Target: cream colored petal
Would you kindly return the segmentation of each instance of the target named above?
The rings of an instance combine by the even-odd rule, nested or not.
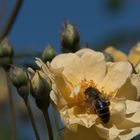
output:
[[[140,43],[137,43],[131,50],[128,56],[129,61],[133,63],[131,64],[135,64],[134,65],[138,63],[140,60]]]
[[[85,79],[88,80],[92,80],[97,84],[102,80],[103,80],[104,77],[106,72],[106,66],[104,56],[102,53],[98,52],[97,52],[91,51],[93,52],[87,52],[82,55],[81,60],[81,66],[83,70],[83,74]]]
[[[36,58],[36,62],[35,60],[36,63],[40,68],[42,72],[42,74],[43,72],[45,76],[46,74],[47,78],[48,76],[50,80],[53,81],[53,77],[51,71],[50,73],[49,66],[48,67],[49,63],[48,64],[48,65],[43,62],[40,58]]]
[[[96,125],[98,134],[102,137],[109,140],[129,140],[134,137],[140,133],[140,124],[138,123],[133,122],[128,120],[125,120],[121,123],[119,123],[115,125],[111,124],[113,125],[109,124],[111,125],[104,125],[100,124]]]
[[[78,126],[78,128],[76,132],[73,132],[68,129],[64,129],[63,134],[64,140],[105,140],[103,138],[99,137],[99,136],[96,131],[94,126],[90,128],[86,128],[82,126]]]
[[[135,127],[139,127],[140,125],[139,123],[136,123],[127,119],[128,117],[122,122],[117,124],[116,123],[116,127],[120,130],[120,132],[126,131],[127,129],[131,129]]]
[[[96,125],[98,134],[102,137],[109,140],[129,140],[139,134],[140,130],[140,124],[136,123],[126,120],[125,120],[121,123],[119,123],[115,125],[111,124],[113,125],[109,124],[111,125],[104,125],[100,124]]]
[[[51,94],[51,99],[57,104],[59,108],[62,107],[67,104],[71,104],[75,103],[75,100],[69,97],[71,92],[71,82],[70,84],[66,78],[63,73],[64,69],[63,67],[59,67],[55,69],[48,63],[48,65],[44,64],[39,58],[35,58],[37,59],[36,61],[37,65],[41,68],[42,71],[39,71],[43,77],[49,77],[52,83],[52,87],[53,91]]]
[[[66,54],[61,54],[57,56],[53,59],[51,63],[51,67],[54,69],[62,68],[64,69],[63,72],[64,76],[73,84],[73,86],[77,85],[83,78],[83,76],[82,72],[80,59],[77,55],[70,53]]]
[[[134,113],[140,110],[140,102],[136,101],[138,102],[131,100],[126,100],[126,114],[129,114]]]
[[[77,56],[82,57],[85,53],[89,52],[93,53],[91,52],[95,52],[95,51],[89,48],[83,48],[81,49],[74,54],[79,55]]]
[[[61,101],[65,100],[67,104],[74,104],[75,102],[75,100],[70,97],[70,96],[72,89],[71,85],[70,84],[64,75],[63,75],[61,70],[57,69],[51,69],[51,71],[54,77],[52,78],[54,78],[54,82],[52,87],[53,91],[54,89],[56,94],[57,94],[57,98],[59,99],[57,99],[59,103],[57,104],[62,104]]]
[[[112,55],[115,61],[123,61],[128,60],[127,55],[120,51],[112,47],[108,47],[105,49],[105,53],[106,52]]]
[[[132,85],[136,87],[137,91],[137,99],[140,99],[140,75],[138,74],[132,74],[131,79],[130,77]]]
[[[115,124],[120,123],[125,119],[126,109],[126,103],[125,99],[121,98],[123,99],[115,98],[117,99],[113,99],[110,103],[111,103],[110,106],[110,123]]]
[[[95,124],[95,122],[98,117],[97,115],[91,114],[87,114],[85,109],[83,108],[85,107],[76,106],[75,107],[71,107],[71,108],[66,107],[60,110],[60,114],[62,121],[66,127],[71,129],[71,125],[78,124],[86,127],[89,128],[94,124]]]
[[[101,124],[97,124],[99,125],[96,125],[96,130],[97,132],[100,136],[101,137],[107,140],[117,140],[118,138],[118,136],[120,132],[119,131],[115,126],[116,125],[106,127]]]
[[[132,115],[129,116],[131,117],[127,117],[126,120],[128,120],[134,123],[139,123],[139,127],[140,125],[140,109]]]
[[[62,94],[57,94],[56,92],[52,90],[50,93],[50,97],[51,99],[55,104],[55,106],[56,104],[58,109],[59,109],[68,104],[66,100],[60,95]]]
[[[37,65],[41,68],[44,63],[40,60],[42,59],[36,57],[35,59],[37,59],[35,61]]]
[[[124,97],[129,100],[136,100],[137,98],[137,90],[135,86],[133,86],[130,80],[130,78],[128,78],[124,85],[118,90],[116,97],[120,97],[118,98]]]
[[[57,96],[53,90],[50,92],[50,97],[53,102],[57,105],[58,104],[58,100]]]
[[[28,66],[27,71],[33,74],[35,74],[35,72],[30,66],[29,68]]]
[[[130,132],[122,135],[120,134],[119,136],[120,140],[130,140],[139,134],[140,134],[140,127],[135,127],[130,130],[126,129],[128,130],[125,130]]]
[[[119,89],[123,86],[126,81],[130,76],[132,72],[132,67],[130,63],[124,61],[118,62],[117,62],[109,66],[108,69],[107,73],[105,77],[101,83],[100,82],[99,89],[103,89],[104,92],[110,96],[114,96],[115,95],[114,92],[115,94],[118,90]]]
[[[125,121],[124,121],[120,124],[119,124],[115,126],[119,129],[120,133],[119,136],[120,140],[130,140],[131,139],[140,133],[140,123],[136,123],[132,121],[126,119]]]

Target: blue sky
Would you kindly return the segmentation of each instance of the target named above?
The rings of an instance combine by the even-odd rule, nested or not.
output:
[[[36,0],[25,0],[25,1],[13,28],[9,36],[11,42],[12,42],[13,46],[17,52],[20,51],[24,51],[33,50],[42,51],[47,44],[51,43],[59,53],[60,48],[60,44],[59,37],[61,29],[62,24],[65,18],[72,22],[76,25],[80,33],[81,37],[81,43],[88,42],[91,44],[96,48],[96,47],[110,39],[110,37],[114,36],[121,31],[122,33],[126,31],[130,32],[134,32],[138,30],[140,25],[140,17],[139,19],[140,7],[139,9],[140,1],[138,0],[123,0],[123,4],[119,11],[114,12],[109,10],[107,7],[107,1],[99,0],[76,0],[78,1],[70,0],[62,0],[58,1],[54,0],[41,0],[40,2]],[[9,10],[13,6],[13,2],[9,2]],[[128,46],[130,47],[132,43],[127,42]],[[136,39],[137,40],[140,38]]]

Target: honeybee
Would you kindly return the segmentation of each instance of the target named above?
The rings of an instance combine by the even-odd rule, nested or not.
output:
[[[110,118],[110,112],[109,107],[110,103],[109,100],[103,97],[102,96],[100,92],[95,88],[91,87],[88,87],[85,91],[85,99],[86,97],[85,101],[86,105],[94,112],[95,112],[103,123],[108,123],[108,122]]]

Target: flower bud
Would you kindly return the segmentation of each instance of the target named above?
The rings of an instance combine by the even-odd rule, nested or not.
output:
[[[26,71],[25,71],[21,68],[14,66],[12,66],[10,70],[10,77],[13,84],[17,89],[17,90],[19,94],[22,98],[27,99],[29,92],[29,79]]]
[[[56,55],[56,53],[52,46],[49,44],[45,49],[42,54],[42,59],[46,64],[47,61],[51,62],[51,61]]]
[[[40,75],[41,74],[37,71],[34,75],[31,81],[31,93],[34,98],[35,98],[37,106],[42,110],[46,109],[46,107],[47,109],[50,103],[50,98],[51,84],[49,80],[50,79],[46,79]]]
[[[61,33],[61,39],[62,51],[65,52],[75,52],[80,49],[79,40],[80,42],[80,37],[78,32],[75,26],[72,24],[68,22],[65,22]]]
[[[108,62],[114,62],[114,59],[112,55],[104,51],[103,53],[105,58],[105,61]]]
[[[5,70],[9,70],[10,66],[10,64],[14,63],[13,62],[13,59],[9,57],[2,57],[4,58],[0,58],[0,66],[2,66]]]
[[[14,63],[13,62],[13,50],[10,44],[7,39],[4,39],[0,44],[0,64],[7,72],[9,70],[10,66],[10,64]]]
[[[10,77],[13,83],[16,87],[21,87],[23,85],[27,84],[29,79],[28,78],[27,72],[26,72],[21,68],[15,66],[12,66],[11,70],[10,68]]]
[[[14,52],[13,51],[13,47],[12,49],[10,42],[9,44],[8,39],[4,39],[0,44],[0,57],[12,57]]]

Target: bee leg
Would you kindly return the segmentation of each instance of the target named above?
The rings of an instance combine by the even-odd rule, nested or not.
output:
[[[93,109],[95,114],[97,114],[97,112],[95,108]]]
[[[89,108],[87,108],[86,113],[89,114],[91,113],[91,109]]]
[[[108,106],[110,105],[110,101],[108,101],[110,100],[106,101]]]

